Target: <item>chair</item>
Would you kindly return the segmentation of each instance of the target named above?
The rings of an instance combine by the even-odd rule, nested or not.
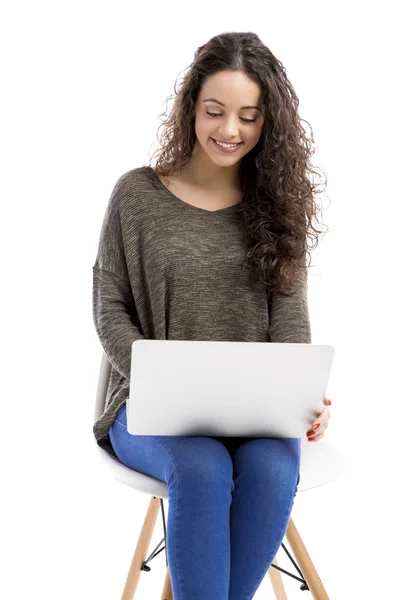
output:
[[[160,552],[165,549],[166,573],[161,600],[173,600],[173,596],[166,550],[166,525],[163,499],[168,499],[168,485],[160,480],[138,472],[126,466],[99,446],[94,438],[95,447],[106,468],[121,482],[151,496],[147,511],[128,573],[121,600],[133,600],[142,571],[148,572],[152,569],[147,564]],[[280,544],[298,572],[299,577],[279,567],[275,556],[268,573],[277,600],[287,600],[282,578],[281,572],[301,582],[300,590],[309,590],[315,600],[329,600],[322,582],[291,518],[285,535],[297,561],[292,558],[284,543]],[[297,493],[330,483],[343,473],[343,458],[329,442],[323,438],[317,443],[310,443],[302,438],[300,476]],[[95,409],[95,421],[104,411],[106,393],[109,381],[111,366],[104,351],[102,354]],[[160,508],[162,513],[164,537],[147,558],[147,556]],[[157,550],[164,541],[164,547]]]

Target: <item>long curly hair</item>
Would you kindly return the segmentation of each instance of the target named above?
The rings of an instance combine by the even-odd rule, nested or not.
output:
[[[179,90],[176,81],[173,94],[165,102],[174,98],[173,108],[167,118],[157,129],[163,128],[162,136],[158,136],[160,148],[150,156],[158,155],[154,169],[157,175],[166,176],[181,169],[190,159],[196,141],[195,126],[195,103],[205,78],[222,70],[242,71],[260,84],[261,92],[261,108],[264,120],[261,136],[256,146],[242,158],[240,169],[242,200],[237,207],[245,226],[245,233],[248,250],[242,265],[249,279],[264,282],[269,299],[274,291],[287,295],[294,293],[293,284],[299,282],[299,269],[307,269],[307,257],[310,253],[307,238],[314,239],[311,249],[317,247],[319,230],[312,225],[319,210],[315,197],[318,184],[310,181],[309,175],[318,173],[312,168],[309,158],[314,152],[311,142],[306,136],[297,111],[299,100],[287,77],[285,68],[254,32],[228,32],[214,37],[196,50],[193,61],[183,79]]]

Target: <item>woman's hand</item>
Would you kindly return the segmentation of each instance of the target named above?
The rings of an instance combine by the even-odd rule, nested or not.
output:
[[[324,435],[325,430],[328,426],[328,421],[330,418],[330,409],[327,407],[332,404],[330,400],[325,395],[324,400],[325,408],[315,421],[313,422],[312,429],[307,432],[307,437],[308,441],[317,441],[321,439]]]

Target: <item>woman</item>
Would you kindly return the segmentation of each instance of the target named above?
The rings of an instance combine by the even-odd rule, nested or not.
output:
[[[123,174],[116,183],[105,214],[93,276],[93,311],[95,327],[112,367],[104,414],[93,424],[97,443],[131,468],[167,482],[169,491],[167,552],[174,597],[180,600],[238,600],[252,598],[267,572],[285,534],[300,477],[300,439],[157,436],[134,436],[127,433],[126,414],[132,343],[139,339],[173,339],[312,343],[307,302],[306,237],[317,230],[310,224],[315,213],[314,188],[308,178],[309,145],[297,114],[298,100],[281,64],[254,33],[229,33],[217,36],[198,49],[165,125],[165,133],[155,168],[146,165]],[[328,425],[330,400],[324,399],[325,406],[307,434],[311,442],[321,440]]]

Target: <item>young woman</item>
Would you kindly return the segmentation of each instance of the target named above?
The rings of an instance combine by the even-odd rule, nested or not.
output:
[[[93,315],[97,332],[112,367],[105,410],[93,427],[98,444],[131,468],[167,482],[169,491],[169,511],[167,529],[167,552],[174,597],[179,600],[239,600],[252,598],[269,568],[285,535],[300,477],[300,439],[157,436],[134,436],[127,433],[126,414],[132,342],[139,339],[173,339],[312,343],[307,300],[307,236],[319,233],[312,224],[316,209],[313,184],[308,179],[310,147],[297,112],[298,100],[282,65],[254,33],[229,33],[216,36],[198,49],[169,115],[155,168],[147,164],[124,173],[116,182],[107,207],[93,271]],[[328,425],[330,400],[324,398],[324,409],[308,431],[309,440],[320,441]]]

